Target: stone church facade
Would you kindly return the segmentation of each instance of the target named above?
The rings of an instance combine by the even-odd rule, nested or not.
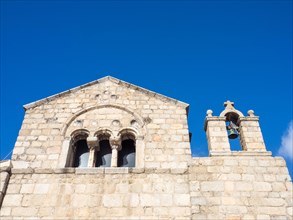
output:
[[[204,124],[209,148],[209,157],[191,157],[190,138],[187,120],[188,104],[161,95],[109,76],[24,106],[25,116],[16,142],[11,161],[1,161],[0,212],[1,219],[147,219],[227,219],[231,220],[250,219],[292,219],[292,184],[284,159],[280,157],[272,157],[271,152],[267,151],[259,124],[259,119],[251,109],[245,117],[241,111],[234,108],[234,103],[229,101],[225,102],[225,108],[219,116],[213,116],[212,111],[208,109]],[[231,151],[229,138],[240,138],[242,151]]]

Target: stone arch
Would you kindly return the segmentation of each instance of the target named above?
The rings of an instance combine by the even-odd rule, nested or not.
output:
[[[220,117],[225,117],[230,113],[238,115],[238,117],[244,117],[243,113],[238,110],[234,109],[227,109],[223,110],[220,114]]]
[[[90,147],[90,154],[89,167],[91,164],[92,158],[95,158],[95,153],[100,150],[99,147],[100,142],[99,137],[105,140],[109,140],[112,148],[112,142],[120,139],[120,136],[126,137],[125,134],[132,135],[139,150],[138,154],[141,161],[137,163],[141,168],[143,165],[144,145],[143,139],[147,132],[144,120],[142,117],[133,111],[123,106],[110,104],[103,105],[98,105],[92,106],[75,113],[75,114],[68,119],[61,131],[64,138],[61,153],[59,160],[59,167],[66,167],[68,164],[68,157],[73,137],[77,134],[85,131],[88,136],[87,141],[96,146]],[[116,120],[122,123],[118,126],[111,123]],[[135,127],[131,126],[131,121],[137,122]],[[83,121],[80,123],[76,124],[77,121]],[[105,141],[101,144],[105,146]]]
[[[112,133],[111,129],[105,128],[99,128],[94,134],[95,137],[97,137],[97,146],[95,149],[94,157],[93,161],[94,167],[110,167],[111,165],[112,151],[110,143],[110,138],[114,136],[113,131]]]
[[[89,132],[90,133],[87,129],[77,129],[73,131],[70,136],[72,139],[76,139],[77,138],[81,135],[89,136]]]
[[[243,113],[238,110],[234,108],[234,102],[230,102],[228,99],[228,101],[224,103],[225,109],[220,113],[220,117],[223,117],[225,121],[226,126],[227,134],[230,150],[235,151],[242,151],[243,149],[242,142],[241,144],[242,140],[239,130],[240,122],[240,117],[244,117]]]
[[[118,167],[137,167],[135,166],[139,163],[138,160],[139,157],[141,161],[140,153],[141,155],[141,150],[137,150],[137,142],[138,132],[135,128],[129,127],[125,127],[127,128],[124,128],[119,131],[117,136],[118,136],[120,140],[121,146],[118,153]],[[141,148],[140,143],[138,148]],[[136,155],[138,154],[139,156]]]
[[[94,134],[94,136],[100,138],[102,136],[109,136],[109,138],[114,136],[114,134],[111,129],[107,128],[98,128],[98,132],[97,130]]]
[[[87,112],[97,109],[106,108],[113,108],[121,110],[126,112],[133,116],[141,127],[143,131],[143,133],[146,133],[145,127],[145,123],[142,117],[138,114],[128,108],[125,107],[120,105],[115,104],[107,104],[103,105],[97,105],[88,107],[81,110],[77,112],[70,118],[65,122],[65,126],[62,129],[61,133],[65,138],[68,136],[67,131],[70,126],[75,119],[79,116],[86,113]]]
[[[129,136],[129,138],[131,138],[138,139],[136,138],[140,135],[139,134],[138,130],[132,127],[125,127],[127,128],[123,128],[119,131],[117,136],[121,138],[121,141],[125,136]],[[130,137],[131,136],[133,137]]]
[[[76,163],[77,158],[75,158],[81,155],[75,155],[81,153],[80,150],[85,151],[85,150],[89,153],[88,146],[87,148],[86,140],[89,135],[89,131],[86,129],[78,129],[74,131],[73,131],[70,136],[71,137],[70,140],[69,145],[66,162],[65,166],[68,167],[76,166],[77,161]],[[76,149],[81,147],[86,148],[88,149]],[[85,146],[81,146],[82,143]],[[85,154],[86,154],[86,152],[82,152]]]

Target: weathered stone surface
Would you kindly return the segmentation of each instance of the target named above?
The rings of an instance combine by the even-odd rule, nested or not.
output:
[[[0,163],[1,172],[0,211],[0,219],[99,219],[110,220],[123,219],[127,220],[146,219],[214,219],[244,220],[249,219],[292,219],[292,183],[283,157],[271,157],[271,152],[266,151],[258,119],[251,110],[247,117],[233,107],[232,102],[225,102],[226,108],[219,117],[212,116],[212,112],[208,111],[205,126],[209,149],[210,157],[191,157],[189,134],[187,119],[187,104],[171,99],[111,77],[106,78],[27,105],[25,117],[15,145],[12,162],[6,161]],[[239,114],[239,129],[243,151],[231,151],[226,126],[227,117],[224,115],[230,111]],[[135,137],[135,167],[118,167],[113,158],[118,158],[122,140]],[[109,141],[112,152],[111,167],[94,167],[96,154],[99,147],[98,138],[104,139],[107,135],[111,137]],[[78,168],[72,167],[75,148],[73,143],[80,138],[87,141],[91,156],[86,167]]]

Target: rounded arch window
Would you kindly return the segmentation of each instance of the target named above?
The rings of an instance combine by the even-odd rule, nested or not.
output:
[[[95,154],[95,167],[111,167],[112,150],[110,144],[109,140],[110,136],[109,134],[103,134],[98,136],[99,142],[99,147]]]
[[[136,153],[136,145],[135,136],[132,134],[130,134],[126,133],[121,136],[121,148],[119,152],[118,153],[118,167],[135,167]]]
[[[88,166],[89,154],[89,150],[86,139],[88,136],[89,135],[85,132],[79,132],[81,133],[74,134],[72,139],[72,143],[71,145],[73,154],[72,155],[69,164],[70,162],[70,166],[77,167],[86,167]]]

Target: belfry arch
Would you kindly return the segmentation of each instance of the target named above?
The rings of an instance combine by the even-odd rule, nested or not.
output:
[[[223,104],[225,108],[220,114],[220,116],[212,116],[213,111],[208,109],[204,127],[206,133],[208,142],[209,152],[210,156],[216,155],[227,155],[231,154],[231,147],[229,141],[230,135],[232,134],[234,138],[239,136],[240,141],[241,151],[235,153],[242,154],[257,153],[261,154],[266,153],[266,149],[263,138],[260,128],[259,123],[259,117],[255,116],[253,110],[248,110],[248,116],[244,116],[240,111],[234,108],[234,102],[230,102],[229,100]]]

